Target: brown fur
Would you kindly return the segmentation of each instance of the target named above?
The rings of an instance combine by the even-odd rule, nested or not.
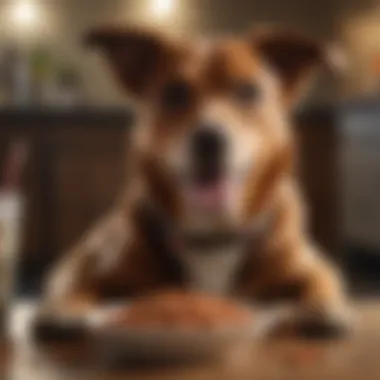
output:
[[[330,263],[322,257],[308,236],[304,218],[304,206],[294,174],[294,150],[292,133],[287,121],[289,106],[298,96],[301,85],[323,61],[322,49],[309,41],[280,33],[257,34],[247,39],[233,39],[217,44],[212,54],[206,58],[195,48],[185,44],[178,44],[154,34],[128,29],[105,29],[92,33],[88,42],[104,49],[121,84],[143,104],[149,103],[155,116],[149,119],[149,132],[136,138],[143,146],[136,157],[134,183],[126,192],[125,197],[102,223],[95,227],[52,273],[48,285],[48,303],[59,305],[77,299],[79,293],[90,300],[107,298],[111,295],[131,296],[171,286],[186,286],[179,264],[161,252],[154,252],[148,243],[150,238],[144,231],[138,212],[140,201],[148,200],[162,209],[177,224],[183,217],[182,200],[175,183],[170,178],[160,159],[170,147],[174,145],[196,117],[200,103],[207,97],[224,97],[217,112],[235,128],[234,133],[243,133],[245,124],[255,116],[257,132],[266,144],[252,173],[248,178],[242,198],[240,226],[266,213],[270,215],[268,226],[246,253],[244,264],[236,277],[231,293],[249,299],[268,297],[273,293],[279,295],[286,286],[296,291],[296,298],[303,307],[329,311],[344,304],[344,296],[340,279]],[[253,115],[251,110],[237,109],[227,97],[230,86],[238,80],[256,78],[261,81],[266,74],[276,90],[269,104],[264,106],[258,115]],[[194,104],[181,114],[162,111],[157,103],[162,86],[173,78],[185,78],[194,90]],[[264,76],[261,69],[265,61],[270,68]],[[105,258],[111,260],[107,265],[101,263]],[[278,100],[273,98],[279,92]]]

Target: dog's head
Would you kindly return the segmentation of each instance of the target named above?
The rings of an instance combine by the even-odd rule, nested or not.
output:
[[[293,33],[271,30],[253,32],[242,38],[229,38],[212,41],[178,41],[150,31],[143,31],[133,28],[103,28],[91,32],[87,42],[103,49],[119,82],[127,92],[135,97],[141,106],[139,152],[150,168],[150,176],[159,178],[166,190],[181,208],[182,218],[187,223],[200,225],[221,224],[238,225],[252,218],[263,209],[276,185],[284,176],[289,175],[292,165],[292,134],[287,120],[293,105],[297,102],[316,71],[325,61],[324,50],[316,43]]]

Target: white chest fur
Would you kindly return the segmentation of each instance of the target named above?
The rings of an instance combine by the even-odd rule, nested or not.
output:
[[[220,295],[228,294],[231,291],[235,275],[241,264],[243,259],[243,248],[239,245],[223,248],[217,248],[217,252],[212,250],[198,251],[189,250],[180,256],[188,277],[190,290]]]

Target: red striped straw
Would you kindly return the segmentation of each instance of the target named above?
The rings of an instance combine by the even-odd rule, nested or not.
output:
[[[8,153],[5,159],[5,163],[3,169],[3,173],[1,187],[4,190],[18,190],[21,186],[22,175],[25,167],[28,154],[28,147],[25,141],[21,140],[18,140],[11,143]]]

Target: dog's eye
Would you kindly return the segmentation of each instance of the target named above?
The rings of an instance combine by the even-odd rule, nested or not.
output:
[[[188,107],[192,99],[192,92],[191,88],[188,84],[184,82],[178,81],[179,82],[174,82],[167,84],[164,88],[162,95],[162,104],[165,108],[173,110],[180,110]]]
[[[240,82],[242,83],[237,83],[234,87],[234,96],[237,101],[243,104],[250,104],[258,100],[260,96],[260,89],[258,85],[254,83],[246,82]]]

